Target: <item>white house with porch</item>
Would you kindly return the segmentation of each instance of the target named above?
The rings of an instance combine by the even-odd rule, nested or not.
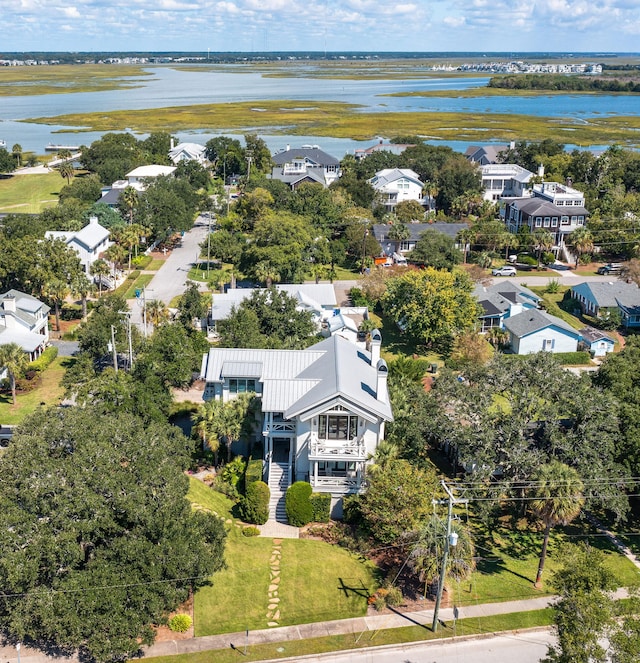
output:
[[[304,350],[233,349],[213,348],[203,357],[201,374],[206,383],[203,399],[230,400],[240,393],[254,392],[260,400],[260,433],[263,444],[263,475],[271,490],[272,506],[271,518],[283,518],[285,489],[294,481],[308,481],[316,492],[326,492],[332,494],[332,514],[341,516],[343,495],[360,492],[365,488],[366,466],[384,435],[385,422],[393,420],[387,387],[388,368],[385,361],[380,358],[381,334],[376,329],[371,335],[370,351],[364,350],[336,334]],[[247,455],[251,440],[234,446],[233,451]]]
[[[30,361],[37,359],[49,343],[48,315],[50,307],[29,294],[13,289],[0,295],[0,345],[15,343],[19,345],[29,356]],[[4,370],[0,365],[0,379],[4,378]]]

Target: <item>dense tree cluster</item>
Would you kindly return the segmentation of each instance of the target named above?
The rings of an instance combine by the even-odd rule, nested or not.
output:
[[[492,77],[487,85],[494,88],[526,90],[571,91],[617,92],[640,93],[640,83],[633,80],[622,80],[611,78],[555,74],[517,74]]]

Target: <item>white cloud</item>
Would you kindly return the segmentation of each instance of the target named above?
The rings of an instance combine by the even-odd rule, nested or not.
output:
[[[80,18],[81,16],[80,12],[78,11],[77,7],[73,6],[75,7],[67,7],[63,8],[63,13],[64,13],[66,17],[73,18]]]
[[[466,21],[463,16],[446,16],[442,21],[446,26],[454,28],[458,28],[464,25]]]

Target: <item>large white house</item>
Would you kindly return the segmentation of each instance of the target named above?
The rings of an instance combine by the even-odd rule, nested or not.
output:
[[[44,234],[46,238],[58,238],[62,240],[77,253],[84,270],[88,274],[92,265],[113,243],[110,239],[110,231],[101,225],[97,217],[91,216],[88,224],[79,231],[74,232],[70,231],[48,231]]]
[[[0,296],[0,346],[16,342],[29,356],[30,360],[36,359],[45,348],[49,340],[48,315],[50,307],[29,294],[16,290],[10,290]],[[2,374],[2,367],[0,367],[0,377]]]
[[[376,329],[371,335],[370,351],[363,350],[340,336],[332,336],[304,350],[233,349],[213,348],[203,357],[201,376],[206,382],[203,398],[229,400],[241,393],[255,393],[260,401],[260,436],[263,442],[264,478],[271,490],[273,509],[270,517],[275,518],[278,501],[282,501],[287,487],[294,481],[309,481],[314,491],[331,493],[333,514],[340,515],[343,495],[360,492],[365,488],[366,466],[384,435],[385,422],[393,420],[387,387],[388,368],[385,361],[380,358],[381,335]],[[249,443],[235,445],[233,452],[247,454]]]
[[[399,202],[412,200],[416,201],[423,205],[428,204],[430,200],[423,197],[423,189],[424,185],[415,171],[408,169],[392,168],[379,171],[368,182],[379,195],[381,199],[381,203],[385,208],[387,212],[392,212]]]

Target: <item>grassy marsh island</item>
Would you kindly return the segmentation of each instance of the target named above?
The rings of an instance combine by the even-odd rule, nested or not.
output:
[[[133,65],[54,65],[56,66],[8,67],[0,67],[0,96],[19,96],[103,91],[139,87],[144,77],[151,76],[151,72],[145,71],[142,67]]]
[[[538,141],[547,138],[579,145],[609,144],[616,143],[634,146],[640,144],[640,116],[615,116],[590,118],[550,117],[514,114],[459,112],[363,112],[361,106],[337,102],[263,100],[250,102],[181,106],[152,109],[82,113],[26,119],[25,122],[85,128],[74,131],[121,131],[128,128],[141,132],[205,130],[236,133],[259,130],[286,135],[310,135],[368,140],[380,135],[404,135],[413,134],[436,140],[485,141],[489,137],[493,140],[521,140]]]

